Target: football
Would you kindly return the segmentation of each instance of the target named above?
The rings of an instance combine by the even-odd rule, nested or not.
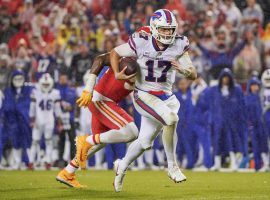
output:
[[[131,57],[125,57],[121,59],[119,65],[119,71],[123,70],[127,65],[127,69],[125,70],[125,74],[127,75],[131,75],[135,73],[136,73],[137,69],[139,66],[135,59]]]

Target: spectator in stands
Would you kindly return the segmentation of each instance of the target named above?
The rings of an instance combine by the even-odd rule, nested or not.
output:
[[[86,71],[88,70],[92,63],[95,55],[90,51],[87,43],[81,43],[79,46],[79,53],[75,54],[72,59],[71,64],[71,70],[70,77],[76,85],[82,85],[83,83],[83,77]]]
[[[254,24],[258,24],[260,28],[261,27],[264,21],[264,17],[263,12],[259,4],[256,3],[256,0],[246,0],[247,2],[247,6],[248,6],[243,12],[243,17],[242,24],[245,26],[243,27],[245,30],[246,26],[253,26]]]
[[[233,0],[225,0],[225,4],[223,8],[223,11],[226,15],[226,22],[230,24],[230,25],[234,27],[238,27],[241,23],[242,17],[242,15],[239,9],[235,4]]]
[[[261,60],[260,55],[257,48],[255,47],[254,42],[254,37],[253,32],[249,31],[246,31],[247,41],[246,45],[236,58],[235,61],[234,65],[233,70],[235,74],[235,78],[236,78],[239,84],[246,85],[247,81],[254,71],[260,72],[262,69]]]
[[[8,56],[4,54],[2,55],[0,55],[0,90],[2,90],[7,86],[8,82],[9,75],[11,71],[11,70],[8,64]]]
[[[216,33],[215,44],[215,49],[207,49],[200,43],[198,43],[198,46],[202,52],[205,57],[211,62],[211,66],[210,75],[211,76],[215,79],[217,79],[219,75],[222,70],[223,69],[227,67],[231,69],[232,67],[234,58],[237,56],[244,47],[246,43],[245,41],[242,42],[233,48],[232,49],[228,49],[228,37],[226,31],[221,29]]]
[[[6,17],[4,17],[0,19],[0,43],[8,43],[10,39],[11,39],[14,34],[16,34],[16,30],[12,27],[11,27],[10,23],[10,18]]]

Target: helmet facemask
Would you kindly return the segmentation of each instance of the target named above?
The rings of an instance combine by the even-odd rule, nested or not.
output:
[[[155,39],[163,44],[172,44],[174,42],[176,34],[176,26],[169,26],[163,27],[165,26],[161,26],[156,28],[157,30],[157,37],[156,35]],[[168,34],[164,33],[166,32],[171,32]]]
[[[54,82],[52,78],[49,74],[45,74],[40,78],[39,82],[40,88],[43,93],[48,93],[52,90],[54,83]]]

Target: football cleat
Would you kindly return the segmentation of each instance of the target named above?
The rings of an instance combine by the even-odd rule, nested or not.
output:
[[[169,178],[173,180],[175,183],[179,183],[185,181],[186,181],[186,177],[181,171],[177,165],[173,165],[173,167],[169,168],[168,169],[168,174]]]
[[[61,183],[68,185],[70,187],[78,188],[82,188],[86,187],[85,185],[81,185],[76,179],[76,177],[75,173],[68,173],[66,169],[64,169],[60,171],[55,179]]]
[[[118,159],[114,162],[114,167],[116,170],[116,172],[114,182],[113,184],[115,192],[119,192],[122,191],[123,185],[123,181],[125,174],[126,176],[126,171],[120,170],[119,167],[119,162],[122,160]]]
[[[78,163],[81,168],[82,169],[86,169],[86,166],[88,154],[89,149],[93,146],[87,142],[86,139],[89,136],[87,135],[83,135],[81,136],[77,136],[76,139],[76,158]]]

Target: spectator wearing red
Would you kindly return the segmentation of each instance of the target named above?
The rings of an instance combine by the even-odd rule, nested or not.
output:
[[[27,47],[29,47],[29,35],[31,31],[31,25],[29,23],[25,23],[21,26],[21,30],[11,38],[8,44],[11,51],[14,52],[18,46],[19,45],[19,41],[24,41]]]
[[[177,10],[182,20],[185,20],[186,16],[186,10],[184,6],[181,2],[181,0],[168,0],[167,3],[164,8],[170,10],[170,11]]]

